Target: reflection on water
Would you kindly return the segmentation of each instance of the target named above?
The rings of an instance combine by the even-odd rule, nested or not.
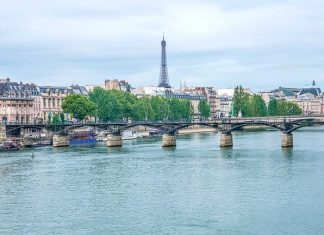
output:
[[[276,131],[258,132],[238,132],[233,134],[234,140],[234,148],[219,148],[219,133],[209,133],[177,136],[177,147],[161,148],[161,139],[141,139],[130,141],[125,141],[122,147],[107,148],[103,142],[95,146],[74,146],[63,148],[44,147],[13,153],[0,153],[0,234],[34,234],[38,233],[77,234],[269,234],[269,230],[274,234],[323,234],[324,208],[323,202],[324,192],[324,147],[322,143],[324,130],[319,131],[303,130],[294,133],[294,148],[281,149],[281,133]]]

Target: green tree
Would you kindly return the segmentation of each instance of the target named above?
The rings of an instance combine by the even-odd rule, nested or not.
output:
[[[292,102],[282,100],[278,100],[274,99],[270,101],[268,107],[268,112],[269,116],[282,116],[301,115],[302,113],[302,111],[300,107],[296,104]]]
[[[61,112],[60,115],[60,120],[63,125],[65,122],[65,117],[64,112]]]
[[[135,117],[134,115],[135,120],[140,121],[146,121],[153,120],[154,115],[153,111],[149,98],[145,97],[140,99],[136,102],[135,108],[136,110]]]
[[[51,123],[54,124],[61,124],[62,123],[60,118],[60,114],[55,114],[52,116]]]
[[[167,99],[159,96],[154,96],[150,98],[150,101],[153,112],[154,115],[153,120],[157,121],[162,120],[168,120],[170,116],[170,105]]]
[[[51,123],[52,121],[52,114],[50,113],[48,113],[48,123]]]
[[[200,100],[198,107],[199,112],[201,116],[201,117],[206,118],[210,117],[210,113],[211,113],[209,104],[208,104],[206,100]]]
[[[233,109],[233,115],[236,116],[241,112],[242,116],[250,116],[249,103],[249,96],[244,90],[242,86],[240,86],[242,85],[238,86],[234,89],[233,104],[232,103]]]
[[[83,120],[87,117],[95,116],[97,108],[96,104],[89,100],[89,98],[78,94],[72,94],[67,96],[66,96],[62,104],[62,108],[65,113],[68,113],[72,115],[72,117],[82,121]]]
[[[254,94],[254,95],[250,97],[249,102],[249,109],[248,116],[255,117],[259,117],[268,115],[267,114],[267,107],[265,102],[261,96],[259,95]]]
[[[100,87],[96,88],[91,92],[89,97],[92,102],[96,104],[97,108],[97,115],[100,120],[105,122],[108,121],[116,121],[122,119],[123,116],[122,111],[122,105],[119,101],[115,92],[113,91],[106,91]]]
[[[274,99],[270,100],[270,101],[268,105],[268,115],[271,116],[278,116],[280,115],[279,110],[279,103],[277,99]]]

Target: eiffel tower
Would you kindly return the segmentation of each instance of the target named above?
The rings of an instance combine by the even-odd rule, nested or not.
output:
[[[161,60],[160,75],[158,87],[171,88],[170,83],[169,85],[168,70],[167,66],[166,49],[166,43],[164,39],[164,34],[163,36],[163,40],[161,42],[162,51],[161,56]]]

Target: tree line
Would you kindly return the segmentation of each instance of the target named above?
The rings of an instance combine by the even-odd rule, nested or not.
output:
[[[193,108],[190,100],[184,100],[172,98],[170,99],[158,96],[138,98],[133,94],[116,90],[107,90],[97,87],[90,93],[89,97],[74,94],[66,96],[62,104],[63,112],[71,115],[71,117],[81,121],[89,117],[94,117],[98,121],[104,122],[113,121],[124,121],[128,119],[136,121],[161,121],[170,120],[174,121],[189,120],[193,117]],[[206,115],[206,105],[202,103],[201,107]]]
[[[294,103],[288,101],[282,100],[272,99],[267,106],[263,98],[259,95],[251,95],[245,92],[242,86],[237,86],[234,91],[233,102],[232,106],[233,106],[233,116],[251,117],[274,116],[282,116],[301,115],[302,111],[298,105]]]

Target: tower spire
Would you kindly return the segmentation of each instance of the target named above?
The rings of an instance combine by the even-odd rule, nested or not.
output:
[[[167,66],[166,49],[166,43],[164,37],[164,32],[163,35],[163,39],[161,42],[161,58],[160,75],[158,87],[171,88],[170,83],[169,85],[168,70]]]

